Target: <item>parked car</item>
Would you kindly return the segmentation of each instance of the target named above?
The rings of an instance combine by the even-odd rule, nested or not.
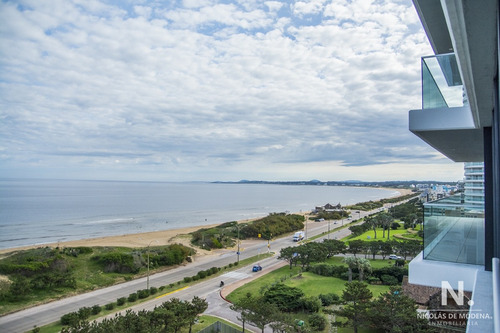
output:
[[[393,254],[389,256],[389,259],[394,260],[403,259],[401,258],[403,257],[399,256]]]
[[[254,265],[252,269],[253,272],[257,272],[262,270],[262,267],[258,264],[256,265]]]

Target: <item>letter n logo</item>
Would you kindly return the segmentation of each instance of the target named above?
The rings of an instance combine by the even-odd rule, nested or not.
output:
[[[458,281],[458,294],[456,293],[448,281],[441,281],[441,305],[447,305],[448,296],[448,292],[449,293],[456,303],[456,304],[460,306],[464,305],[464,282],[462,281]]]

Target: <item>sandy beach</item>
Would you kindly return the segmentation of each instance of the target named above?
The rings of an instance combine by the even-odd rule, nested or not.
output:
[[[102,246],[114,246],[136,248],[151,246],[160,246],[178,243],[190,246],[190,238],[188,234],[202,228],[208,228],[221,224],[217,224],[184,228],[157,231],[151,232],[120,235],[69,241],[54,243],[42,244],[27,246],[5,249],[0,249],[0,255],[12,252],[17,251],[41,247],[72,247],[85,246],[89,247]],[[399,192],[401,196],[410,194],[412,190],[400,189],[387,189]],[[212,252],[197,249],[197,255],[204,255]],[[246,220],[238,221],[238,223],[245,223],[256,219],[248,219]],[[305,214],[303,213],[295,213],[298,214]]]
[[[221,224],[214,224],[194,227],[174,229],[142,233],[137,233],[113,236],[76,240],[54,243],[43,244],[5,249],[0,250],[0,255],[12,252],[42,247],[76,247],[83,246],[87,247],[108,246],[138,248],[150,246],[162,246],[170,244],[183,244],[191,247],[189,233],[196,231],[203,228],[210,228]],[[212,253],[214,252],[197,249],[197,255],[203,255]],[[252,220],[242,220],[237,223],[244,223]]]

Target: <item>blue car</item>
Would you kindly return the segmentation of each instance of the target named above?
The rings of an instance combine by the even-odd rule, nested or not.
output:
[[[252,269],[253,272],[257,272],[262,270],[262,267],[259,265],[254,265]]]

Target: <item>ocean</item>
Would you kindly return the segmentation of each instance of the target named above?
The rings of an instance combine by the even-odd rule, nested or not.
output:
[[[359,187],[297,185],[208,183],[196,182],[179,183],[163,182],[103,181],[57,180],[36,180],[2,179],[0,183],[0,249],[100,237],[198,226],[266,216],[270,213],[279,212],[288,212],[292,213],[311,211],[315,206],[340,203],[345,205],[395,196],[400,193],[391,190]]]

